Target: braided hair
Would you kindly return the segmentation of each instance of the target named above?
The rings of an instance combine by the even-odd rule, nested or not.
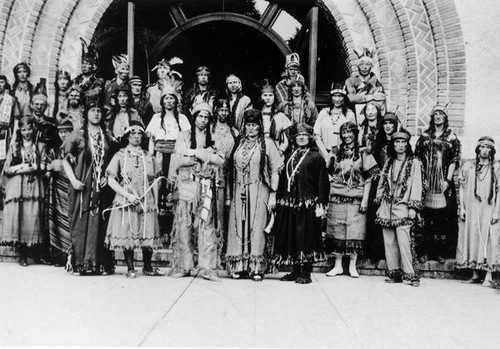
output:
[[[59,111],[59,99],[60,87],[58,81],[61,76],[63,76],[69,81],[67,90],[69,94],[72,83],[70,74],[67,71],[59,70],[56,73],[55,82],[54,80],[55,93],[55,97],[56,97],[54,102],[53,117],[56,118]]]
[[[220,99],[216,100],[214,104],[214,112],[215,116],[214,121],[212,125],[212,131],[215,131],[218,122],[219,122],[218,118],[218,114],[219,110],[220,109],[224,107],[228,109],[229,113],[226,121],[229,127],[231,134],[235,140],[237,137],[234,132],[233,121],[231,117],[230,110],[230,105],[227,99]]]
[[[31,139],[34,145],[36,141],[36,119],[31,116],[27,116],[20,119],[18,124],[18,128],[16,134],[13,152],[13,156],[12,163],[15,164],[20,164],[22,161],[21,151],[23,144],[23,139],[21,131],[21,128],[25,126],[31,126],[32,132]]]
[[[477,145],[475,149],[476,156],[475,167],[475,176],[474,191],[474,195],[479,202],[483,202],[481,198],[477,192],[477,184],[479,172],[481,168],[479,161],[480,145]],[[493,199],[495,192],[495,179],[493,166],[490,171],[491,180],[490,181],[490,187],[488,200],[488,204],[491,205],[493,204]],[[490,148],[489,154],[488,158],[490,165],[493,165],[496,152],[495,148]],[[492,137],[484,136],[479,139],[478,143],[484,140],[493,141]]]
[[[166,109],[164,100],[167,95],[174,97],[175,101],[175,105],[173,109],[173,114],[180,132],[181,129],[179,121],[179,113],[178,109],[179,99],[177,95],[175,94],[166,94],[161,97],[160,103],[162,111],[161,110],[160,119],[160,126],[165,132],[166,130],[164,124],[164,120],[166,113]]]
[[[198,116],[201,111],[200,109],[193,114],[193,117],[191,123],[190,145],[191,150],[192,149],[196,149],[197,147],[196,134],[196,127],[195,125],[197,116]],[[211,119],[209,116],[209,120],[206,126],[205,131],[206,129],[205,138],[205,147],[203,148],[208,148],[212,146],[214,143],[212,139],[211,132],[210,133],[211,127],[210,128]]]
[[[20,82],[17,74],[20,68],[24,68],[27,72],[28,79],[31,75],[31,70],[28,64],[24,62],[22,62],[17,64],[16,65],[13,69],[13,72],[15,80],[11,91],[12,95],[15,95],[15,92]],[[27,84],[29,95],[32,96],[34,91],[34,87],[32,83],[28,80],[26,82]]]

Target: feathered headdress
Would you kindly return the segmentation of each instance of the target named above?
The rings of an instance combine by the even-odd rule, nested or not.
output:
[[[93,64],[96,64],[98,59],[98,54],[93,45],[88,45],[84,39],[80,37],[81,44],[82,48],[81,57],[81,61],[87,61]]]
[[[365,47],[362,48],[364,49],[358,50],[354,49],[354,51],[358,57],[358,61],[360,62],[365,61],[363,62],[368,62],[373,63],[373,59],[375,54],[375,50],[370,50],[369,48]]]
[[[171,69],[172,66],[174,65],[183,64],[183,60],[181,58],[177,57],[173,57],[169,60],[163,59],[160,61],[158,63],[152,70],[153,71],[157,70],[160,67],[166,67],[171,68],[170,74],[172,75],[176,75],[179,79],[182,79],[182,74],[177,71]]]
[[[444,106],[438,103],[435,105],[431,111],[431,117],[436,111],[440,111],[443,112],[448,118],[448,110],[451,105],[451,101],[450,101],[444,105]]]
[[[116,55],[112,57],[112,63],[115,70],[121,68],[121,67],[125,67],[129,68],[129,60],[127,55],[125,54],[119,54],[121,55]]]

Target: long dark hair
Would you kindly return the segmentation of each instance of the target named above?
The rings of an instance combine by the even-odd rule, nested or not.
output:
[[[341,107],[342,113],[345,116],[347,116],[348,107],[349,103],[349,99],[346,94],[343,94],[343,103]],[[329,110],[331,111],[334,107],[333,100],[333,95],[330,95],[330,99],[329,97],[328,102]]]
[[[342,135],[343,131],[348,130],[348,129],[352,131],[354,135],[354,146],[353,148],[354,152],[353,157],[353,161],[356,161],[359,157],[359,140],[358,142],[359,134],[359,130],[356,124],[350,121],[347,121],[341,125],[339,133],[340,133],[341,144],[340,144],[336,159],[338,163],[345,157],[347,148],[344,139]]]
[[[84,138],[85,148],[87,148],[89,139],[88,124],[88,114],[89,110],[95,107],[99,108],[101,111],[102,117],[101,115],[101,120],[99,124],[99,126],[103,132],[105,140],[110,145],[110,141],[108,133],[106,131],[106,122],[104,114],[104,108],[100,106],[94,105],[89,105],[84,109],[83,116],[83,122],[82,127],[84,135]]]
[[[114,106],[112,107],[112,111],[116,116],[120,111],[120,107],[118,103],[118,96],[120,92],[122,92],[126,93],[127,97],[127,110],[129,110],[133,105],[133,98],[130,89],[126,86],[121,86],[116,89],[113,94],[113,98],[114,98],[116,102]]]
[[[384,146],[389,144],[391,140],[387,141],[387,135],[384,128],[384,125],[386,121],[382,120],[380,127],[376,136],[374,145],[372,151],[372,153],[376,154],[378,156]],[[397,132],[397,120],[386,120],[389,121],[394,126],[394,130],[393,133]]]
[[[173,109],[173,113],[175,120],[176,120],[179,131],[181,130],[181,129],[179,121],[179,110],[178,112],[179,99],[177,95],[175,94],[168,94],[169,95],[173,96],[175,100],[175,105]],[[165,132],[166,130],[163,122],[166,114],[166,110],[165,106],[164,99],[167,94],[164,94],[166,95],[162,95],[160,100],[161,110],[162,110],[160,116],[160,126]]]
[[[488,159],[492,168],[490,169],[490,173],[491,177],[489,195],[488,200],[488,204],[491,205],[493,204],[493,199],[495,191],[495,178],[493,166],[494,162],[494,159],[496,152],[495,148],[490,148]],[[475,167],[475,176],[474,191],[474,195],[479,202],[483,202],[481,198],[477,192],[477,187],[478,175],[481,167],[479,163],[480,155],[479,157],[480,149],[480,145],[478,144],[475,149],[476,156]],[[480,142],[485,140],[493,142],[492,138],[487,136],[483,136],[477,141]]]
[[[227,123],[230,129],[231,134],[235,140],[236,136],[234,132],[233,121],[231,117],[231,111],[229,102],[225,99],[222,98],[217,100],[214,103],[214,121],[212,125],[212,133],[216,128],[216,126],[219,121],[218,119],[218,115],[219,109],[225,107],[228,109],[229,113],[227,117]]]
[[[436,131],[435,124],[435,112],[437,111],[435,111],[430,115],[430,119],[429,126],[425,131],[425,133],[427,133],[432,137],[430,138],[434,138],[435,132]],[[445,119],[443,127],[443,135],[449,128],[449,118],[447,113],[443,111],[442,111],[445,117]]]
[[[13,69],[14,79],[15,79],[11,92],[12,95],[15,95],[15,92],[19,84],[19,80],[17,75],[18,71],[21,67],[25,68],[27,71],[27,77],[29,78],[31,75],[31,70],[28,64],[24,62],[23,62],[16,64],[16,65]],[[26,82],[28,87],[29,95],[31,96],[33,95],[34,87],[32,83],[28,80]]]
[[[69,93],[72,83],[71,77],[69,73],[70,72],[59,70],[56,73],[55,82],[54,80],[55,93],[55,97],[53,113],[53,115],[54,119],[57,115],[59,111],[59,98],[60,88],[58,82],[58,80],[60,76],[64,76],[68,81],[68,91]]]
[[[21,163],[22,159],[21,158],[21,151],[23,144],[23,139],[21,131],[21,128],[25,126],[31,126],[32,130],[31,140],[35,145],[36,141],[36,121],[35,117],[29,116],[25,116],[20,119],[18,123],[18,128],[16,132],[15,139],[13,157],[13,163]]]
[[[198,110],[192,116],[191,126],[190,143],[190,148],[192,149],[196,149],[197,147],[196,134],[196,127],[195,125],[197,116],[202,111]],[[209,118],[209,120],[206,126],[205,139],[205,147],[203,148],[208,148],[212,146],[214,142],[212,141],[211,132],[210,133],[211,127],[211,118]]]

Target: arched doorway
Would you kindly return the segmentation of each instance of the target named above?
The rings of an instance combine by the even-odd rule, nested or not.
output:
[[[246,92],[255,98],[262,78],[268,78],[275,84],[280,78],[283,70],[286,53],[294,51],[300,53],[302,64],[302,72],[307,82],[314,81],[316,88],[316,101],[320,106],[325,104],[331,82],[343,82],[351,72],[343,38],[329,9],[320,0],[270,0],[265,11],[258,13],[252,0],[205,0],[177,1],[142,0],[135,2],[135,25],[134,34],[136,41],[134,51],[135,60],[134,71],[146,81],[149,77],[153,83],[156,77],[150,76],[150,70],[160,58],[181,57],[185,62],[182,66],[176,67],[184,76],[185,85],[193,84],[195,67],[202,64],[212,67],[218,87],[223,87],[224,77],[232,71],[242,78]],[[93,40],[101,49],[100,71],[105,78],[111,78],[114,74],[110,63],[112,55],[126,52],[127,42],[127,0],[114,0],[108,8],[98,25]],[[281,13],[287,13],[302,25],[295,36],[286,41],[273,31],[272,24]],[[318,18],[317,25],[319,34],[314,39],[317,45],[316,59],[311,63],[309,58],[311,35],[309,28],[310,13],[312,8],[317,8]],[[313,64],[317,79],[313,76],[309,79],[310,74],[309,67]]]

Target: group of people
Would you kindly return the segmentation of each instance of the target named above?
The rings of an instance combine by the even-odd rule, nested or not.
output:
[[[327,107],[318,112],[301,75],[299,54],[287,55],[283,79],[275,85],[264,81],[259,102],[245,96],[241,80],[234,74],[227,76],[224,92],[211,85],[211,69],[199,66],[193,87],[186,88],[175,66],[183,63],[180,58],[164,59],[154,67],[159,81],[146,87],[139,76],[131,76],[127,55],[113,56],[116,77],[106,82],[97,75],[97,52],[82,41],[81,74],[72,80],[68,72],[57,71],[54,101],[50,116],[45,78],[35,87],[29,82],[30,68],[25,62],[14,67],[15,81],[11,88],[5,75],[0,75],[0,159],[2,167],[3,216],[0,244],[17,247],[21,265],[27,266],[29,255],[42,262],[60,262],[67,257],[67,267],[79,275],[114,273],[114,251],[122,250],[129,278],[136,278],[134,250],[142,249],[143,276],[165,275],[151,263],[155,248],[167,245],[174,250],[172,277],[185,277],[199,273],[204,279],[217,281],[224,264],[230,278],[263,281],[264,275],[283,268],[289,271],[281,280],[310,284],[313,265],[327,265],[327,256],[334,255],[334,265],[326,276],[343,275],[343,256],[349,257],[349,276],[358,278],[357,257],[364,254],[374,261],[387,260],[387,282],[420,286],[418,262],[456,258],[456,267],[473,269],[471,281],[489,283],[493,272],[499,271],[499,167],[494,158],[496,146],[490,137],[479,138],[475,160],[466,162],[459,171],[460,194],[458,203],[454,177],[461,163],[461,144],[449,127],[446,106],[436,105],[430,116],[429,128],[418,138],[413,152],[410,133],[403,128],[397,114],[386,109],[384,88],[372,70],[374,52],[364,48],[359,54],[358,71],[344,82],[333,82]]]

